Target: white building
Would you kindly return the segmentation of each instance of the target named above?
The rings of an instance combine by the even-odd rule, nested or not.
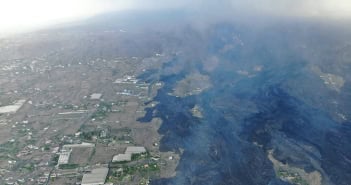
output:
[[[73,144],[65,145],[61,148],[64,150],[69,150],[73,148],[91,148],[95,147],[95,144],[91,143],[88,143],[84,142],[80,144]]]
[[[90,99],[93,100],[99,100],[102,96],[102,94],[98,93],[94,93],[90,95]]]
[[[140,147],[130,146],[132,147],[127,147],[126,152],[125,150],[125,154],[137,154],[146,153],[146,151],[145,147]]]
[[[19,100],[14,103],[15,104],[5,106],[1,106],[0,109],[0,114],[9,113],[15,113],[25,104],[26,100],[22,99],[24,100]]]
[[[127,161],[131,161],[131,159],[132,155],[129,153],[125,154],[119,154],[113,157],[112,163],[113,162],[120,162]]]
[[[103,185],[105,183],[106,179],[106,178],[108,174],[109,169],[106,167],[100,167],[102,168],[93,169],[91,173],[84,174],[83,177],[81,185]]]

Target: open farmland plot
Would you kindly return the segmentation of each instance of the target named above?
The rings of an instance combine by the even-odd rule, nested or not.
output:
[[[84,165],[89,163],[89,159],[90,160],[92,155],[94,155],[95,148],[90,147],[87,147],[83,148],[73,148],[72,151],[70,158],[69,163],[74,164]]]
[[[111,161],[112,161],[113,156],[124,152],[125,148],[120,146],[121,145],[110,146],[106,146],[102,144],[97,144],[95,150],[95,152],[91,159],[90,163],[94,164],[99,163],[108,163]]]

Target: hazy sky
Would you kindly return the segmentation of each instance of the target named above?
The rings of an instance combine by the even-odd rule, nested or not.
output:
[[[214,14],[228,13],[251,14],[256,14],[280,16],[290,16],[328,18],[351,18],[351,0],[215,0],[148,0],[0,0],[0,33],[19,31],[50,24],[55,24],[66,21],[79,19],[97,14],[103,12],[116,10],[141,9],[166,9],[171,8],[175,9],[179,8],[186,9],[190,11],[195,11]]]

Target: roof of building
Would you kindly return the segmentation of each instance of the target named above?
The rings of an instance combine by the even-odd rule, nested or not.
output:
[[[112,163],[113,162],[118,162],[127,161],[131,161],[131,153],[126,153],[128,154],[119,154],[113,157]]]
[[[91,93],[90,99],[93,100],[97,100],[101,98],[102,96],[102,94],[98,93],[93,93],[92,95]]]
[[[126,152],[125,150],[125,154],[129,154],[127,153],[132,154],[136,154],[145,153],[146,151],[145,147],[137,147],[133,146],[131,147],[127,147]]]
[[[84,142],[80,144],[73,144],[65,145],[62,147],[63,149],[74,148],[84,148],[95,147],[95,144],[91,143],[88,143]]]
[[[106,180],[106,178],[108,174],[109,169],[105,167],[100,167],[102,168],[93,169],[91,173],[84,174],[83,176],[82,183],[80,184],[85,185],[90,185],[95,184],[93,185],[100,184],[104,184]]]
[[[18,100],[18,101],[11,105],[3,106],[0,107],[0,113],[14,113],[16,112],[25,104],[26,100]]]

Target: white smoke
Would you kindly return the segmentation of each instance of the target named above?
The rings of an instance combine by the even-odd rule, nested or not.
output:
[[[313,18],[322,19],[351,19],[351,0],[214,0],[121,0],[24,0],[0,0],[0,32],[8,32],[19,31],[44,25],[54,24],[60,22],[79,19],[101,13],[111,11],[129,10],[133,9],[140,10],[156,10],[179,9],[196,13],[202,16],[215,17],[246,16],[272,16],[284,18],[285,17]]]

